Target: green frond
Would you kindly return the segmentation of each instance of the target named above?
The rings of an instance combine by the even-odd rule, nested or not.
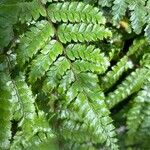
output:
[[[60,21],[67,22],[74,22],[72,23],[79,22],[92,23],[97,24],[95,23],[101,24],[105,24],[105,19],[102,15],[98,8],[91,6],[91,5],[80,2],[65,2],[63,3],[54,3],[50,4],[48,8],[48,12],[49,16],[53,23],[54,22],[62,22]]]
[[[48,42],[51,37],[54,36],[54,30],[52,25],[47,21],[43,21],[45,20],[38,22],[37,22],[35,27],[31,27],[30,30],[31,31],[26,32],[23,36],[20,41],[19,47],[17,51],[17,57],[19,65],[21,66],[25,64],[25,62],[29,61],[29,59],[33,57],[37,52],[45,46],[46,42]]]
[[[100,92],[100,88],[98,84],[98,79],[97,75],[91,72],[100,73],[94,65],[91,69],[91,63],[98,63],[99,67],[106,65],[108,68],[108,62],[107,58],[101,53],[99,49],[95,49],[95,47],[91,45],[86,47],[86,45],[78,44],[69,44],[64,51],[65,58],[62,56],[56,60],[52,66],[49,69],[46,75],[47,76],[43,84],[43,91],[51,95],[53,95],[54,90],[57,96],[58,94],[58,98],[54,100],[57,101],[59,98],[62,99],[62,105],[59,109],[68,108],[69,112],[63,116],[59,114],[58,117],[62,116],[64,120],[65,119],[70,120],[70,115],[74,116],[72,117],[78,116],[78,119],[82,119],[84,121],[85,127],[84,131],[89,131],[89,135],[96,137],[91,141],[94,143],[104,143],[106,140],[106,145],[113,149],[117,148],[114,127],[111,122],[113,122],[109,116],[109,111],[106,106],[104,100],[104,96],[102,99],[102,93]],[[76,62],[84,64],[85,68],[81,64],[79,69],[75,66]],[[77,113],[73,115],[71,113],[74,111]],[[88,65],[84,62],[88,61]],[[90,124],[87,128],[86,124]],[[103,124],[105,120],[107,123]],[[84,141],[86,142],[86,139],[83,138]],[[96,129],[94,126],[97,124]],[[92,137],[90,136],[90,140]],[[81,132],[82,134],[82,129]]]
[[[127,53],[127,56],[132,57],[133,57],[133,60],[136,61],[140,59],[144,54],[145,53],[150,52],[150,46],[148,42],[145,38],[136,38],[138,39],[134,40],[132,46],[131,45]],[[143,50],[144,48],[144,52]]]
[[[109,108],[111,108],[115,106],[117,104],[122,101],[129,96],[135,92],[137,92],[142,86],[144,82],[147,77],[148,71],[146,68],[140,68],[138,69],[137,69],[129,75],[128,75],[126,79],[122,81],[123,82],[119,85],[118,85],[116,90],[112,92],[110,92],[106,98],[106,102]]]
[[[51,128],[50,130],[49,124],[46,119],[46,117],[43,112],[40,112],[39,110],[38,115],[35,115],[34,118],[30,119],[27,119],[23,120],[20,122],[18,127],[22,128],[20,129],[22,130],[18,131],[14,137],[14,140],[10,148],[10,150],[19,150],[23,148],[24,149],[29,149],[34,146],[35,147],[39,147],[39,146],[42,142],[47,140],[51,138],[54,138],[54,133],[53,135]]]
[[[114,66],[113,65],[111,70],[107,72],[105,76],[101,78],[101,87],[104,91],[107,90],[115,84],[118,79],[119,81],[119,79],[124,72],[132,68],[133,68],[133,64],[131,60],[128,60],[130,59],[126,56],[123,57],[123,58],[119,60],[117,64]]]
[[[115,0],[114,3],[113,8],[112,6],[113,14],[114,21],[118,22],[119,21],[124,18],[122,17],[125,15],[127,7],[128,7],[127,2],[127,0]]]
[[[59,40],[63,43],[72,42],[70,41],[79,42],[77,41],[82,42],[86,42],[102,40],[105,38],[111,37],[112,36],[111,31],[103,26],[102,26],[98,24],[87,24],[83,23],[75,24],[69,24],[63,23],[65,24],[60,25],[58,29],[58,34]]]
[[[49,68],[51,64],[55,61],[58,56],[58,55],[62,54],[63,48],[61,44],[62,43],[60,43],[55,40],[50,40],[52,41],[49,41],[45,47],[43,47],[42,51],[41,49],[41,54],[37,55],[37,56],[31,63],[30,69],[31,71],[29,73],[29,81],[32,83],[36,81],[38,77],[39,78],[42,77]]]
[[[18,120],[19,119],[23,117],[23,121],[25,119],[30,119],[34,118],[35,114],[35,108],[34,104],[35,100],[35,96],[34,98],[33,95],[30,87],[29,87],[25,81],[25,76],[21,75],[20,75],[14,79],[13,83],[14,85],[13,84],[15,91],[16,89],[15,93],[18,99],[16,103],[17,106],[16,106],[19,112]]]
[[[72,64],[74,68],[80,72],[86,71],[90,71],[95,72],[101,74],[99,73],[104,73],[110,64],[109,65],[109,61],[107,57],[105,57],[104,53],[102,53],[100,49],[96,48],[93,47],[95,46],[90,45],[90,46],[78,44],[69,44],[66,49],[66,53],[68,57],[71,61],[75,61]]]
[[[11,93],[11,88],[9,87],[11,82],[11,80],[9,76],[5,73],[4,72],[0,72],[0,149],[3,149],[4,150],[9,148],[11,136],[12,136],[11,129],[12,112],[12,108]]]
[[[46,75],[47,75],[47,77],[44,82],[43,90],[46,92],[50,92],[51,91],[56,87],[57,87],[60,81],[60,80],[62,77],[70,67],[70,63],[68,61],[65,57],[60,57],[50,68]]]
[[[90,91],[88,87],[84,87],[86,88],[86,90],[82,92],[82,88],[85,88],[81,86],[81,90],[77,89],[79,93],[78,93],[73,96],[70,92],[72,91],[69,91],[67,99],[74,99],[74,102],[72,103],[69,102],[70,104],[68,108],[70,110],[67,114],[66,110],[62,115],[64,120],[66,118],[67,119],[72,120],[72,119],[78,122],[82,122],[81,123],[75,123],[71,121],[64,122],[63,126],[64,132],[62,130],[63,135],[66,138],[72,139],[81,143],[85,141],[90,141],[94,143],[104,143],[106,140],[106,145],[112,149],[117,149],[116,140],[115,136],[116,134],[114,131],[114,127],[111,122],[112,122],[111,118],[108,116],[109,112],[104,102],[103,97],[100,92],[95,93],[95,92]],[[81,136],[79,136],[78,132],[80,132]],[[71,113],[74,112],[78,112],[74,114]],[[87,127],[86,123],[87,124],[89,125]],[[77,119],[79,118],[80,120]]]
[[[127,142],[131,144],[135,142],[133,141],[138,137],[135,137],[141,133],[138,133],[145,129],[146,131],[146,128],[150,128],[150,117],[148,116],[150,113],[150,84],[149,84],[150,82],[149,82],[145,84],[141,91],[139,91],[137,96],[134,98],[132,107],[130,109],[127,115],[127,123],[128,133],[128,137]]]
[[[18,4],[18,6],[20,9],[19,21],[21,21],[23,23],[27,21],[29,22],[33,20],[36,20],[41,16],[39,15],[46,16],[46,11],[42,5],[41,4],[39,0],[34,0],[30,2],[25,2]]]
[[[130,18],[132,27],[137,34],[140,34],[142,29],[146,22],[146,18],[147,12],[145,9],[146,9],[145,6],[145,1],[147,0],[141,0],[143,1],[139,0],[141,1],[135,1],[131,2],[131,4],[129,6],[129,10],[131,10],[131,16]]]
[[[149,69],[150,69],[150,53],[145,53],[142,58],[140,62],[140,65]]]

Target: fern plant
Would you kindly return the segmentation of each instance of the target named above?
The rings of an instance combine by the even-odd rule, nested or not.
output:
[[[150,140],[149,130],[150,128],[150,109],[149,105],[150,97],[149,93],[150,81],[150,50],[149,39],[145,38],[144,34],[148,37],[148,23],[145,17],[149,15],[148,10],[149,1],[134,1],[131,3],[128,1],[109,0],[97,1],[85,1],[75,0],[71,1],[59,0],[49,0],[15,1],[3,0],[0,4],[0,17],[2,21],[0,21],[0,59],[0,123],[0,149],[20,150],[27,149],[53,150],[62,149],[66,150],[89,149],[109,149],[113,150],[124,149],[149,149],[148,141]],[[122,21],[127,9],[131,15],[130,19],[126,14],[126,18],[131,20],[131,24],[135,32],[127,33],[122,29],[118,29],[117,22],[121,21],[122,25],[128,26],[128,22]],[[112,14],[105,13],[109,9],[113,9]],[[146,24],[145,34],[142,29]],[[112,23],[109,19],[107,18],[112,18]],[[141,34],[138,36],[134,33]]]

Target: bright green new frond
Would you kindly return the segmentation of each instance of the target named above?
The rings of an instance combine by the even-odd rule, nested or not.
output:
[[[112,67],[111,71],[107,72],[105,76],[101,78],[101,86],[103,90],[107,90],[115,84],[116,82],[124,72],[132,68],[133,68],[133,64],[131,60],[128,60],[130,59],[126,56],[124,56],[116,65]]]
[[[47,41],[53,36],[54,36],[54,30],[51,24],[47,21],[41,21],[36,23],[36,27],[32,27],[29,29],[31,30],[26,33],[25,34],[21,39],[18,50],[17,51],[17,57],[19,65],[24,65],[25,63],[26,62],[36,54],[40,49],[44,47]]]
[[[117,88],[114,92],[110,92],[106,98],[106,102],[109,108],[111,108],[115,106],[117,104],[122,101],[129,96],[135,92],[136,92],[140,89],[144,82],[147,77],[148,71],[146,68],[139,68],[141,69],[137,69],[133,72],[123,81],[122,82]]]
[[[86,42],[102,40],[105,38],[111,37],[111,31],[106,28],[105,27],[98,24],[87,24],[83,23],[75,24],[67,24],[63,23],[65,24],[60,25],[58,29],[58,34],[59,40],[63,43],[72,42],[70,41],[79,42],[77,41],[82,42]]]
[[[29,73],[29,81],[32,83],[36,81],[38,77],[39,78],[42,77],[49,68],[51,64],[55,61],[58,55],[62,54],[63,47],[62,47],[61,43],[58,42],[54,40],[53,40],[49,42],[48,42],[46,46],[41,50],[41,54],[38,55],[31,63],[30,69],[31,71]]]
[[[48,12],[50,19],[54,22],[62,22],[60,21],[67,22],[83,22],[92,23],[105,24],[105,19],[102,15],[98,8],[91,6],[91,5],[80,2],[65,2],[63,3],[58,3],[50,4],[48,8]]]
[[[138,137],[136,137],[138,133],[141,130],[145,128],[150,128],[150,118],[147,116],[150,115],[150,83],[149,81],[147,85],[146,83],[145,85],[135,98],[134,97],[133,104],[127,115],[127,120],[128,136],[128,145],[130,142],[130,144],[134,143],[134,140]]]
[[[9,76],[7,74],[0,72],[0,149],[3,149],[4,150],[9,148],[11,136],[12,136],[11,133],[11,128],[12,112],[12,107],[11,94],[11,90],[10,85],[11,81]]]

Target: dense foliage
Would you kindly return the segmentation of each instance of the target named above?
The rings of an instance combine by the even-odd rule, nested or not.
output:
[[[150,0],[46,0],[1,0],[0,3],[0,150],[56,150],[96,150],[100,149],[121,150],[149,150],[150,132]]]

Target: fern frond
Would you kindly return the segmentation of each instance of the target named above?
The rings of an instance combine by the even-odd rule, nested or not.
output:
[[[10,89],[11,80],[9,76],[5,73],[0,72],[0,149],[3,149],[4,150],[9,148],[10,144],[10,140],[12,135],[11,134],[11,127],[12,113],[12,109],[11,92],[11,87]]]
[[[95,72],[100,74],[106,71],[106,70],[110,64],[108,58],[104,56],[104,53],[101,53],[100,49],[93,48],[95,47],[91,45],[90,46],[78,44],[69,44],[66,49],[66,53],[69,59],[75,62],[71,64],[73,65],[73,67],[80,72],[85,71],[90,71]]]
[[[46,75],[47,75],[47,77],[44,83],[43,90],[46,92],[51,91],[59,84],[60,80],[62,77],[70,67],[70,63],[68,61],[65,57],[60,57],[50,68]]]
[[[120,59],[118,63],[114,66],[113,65],[111,71],[107,72],[105,76],[101,78],[101,86],[104,91],[107,90],[115,84],[116,82],[124,72],[132,68],[133,68],[133,64],[131,60],[128,60],[130,59],[126,56],[125,56],[121,59]]]
[[[60,21],[66,22],[70,22],[74,23],[75,22],[79,22],[92,23],[105,24],[105,19],[102,15],[98,8],[91,6],[91,5],[80,2],[65,2],[63,3],[56,3],[50,4],[48,8],[48,12],[49,16],[53,23],[54,22],[62,22]]]
[[[42,5],[41,4],[39,0],[34,0],[30,2],[24,2],[19,4],[18,6],[20,9],[19,21],[21,21],[23,23],[27,21],[29,22],[33,20],[33,19],[36,20],[41,16],[39,15],[46,16],[46,11]]]
[[[115,106],[117,104],[122,101],[129,96],[135,92],[137,92],[142,86],[144,82],[147,77],[148,71],[148,69],[144,68],[140,68],[142,69],[137,69],[128,76],[127,77],[120,85],[119,84],[117,88],[114,92],[110,92],[106,98],[106,102],[109,108],[111,108]],[[144,73],[144,77],[143,75]]]
[[[110,117],[108,115],[109,113],[103,100],[102,101],[102,96],[100,92],[97,92],[97,94],[95,94],[87,88],[88,93],[84,91],[83,92],[78,89],[79,93],[74,98],[73,96],[74,102],[69,105],[68,109],[70,109],[69,113],[66,112],[62,114],[63,118],[64,119],[75,120],[82,123],[75,123],[71,121],[64,122],[64,127],[63,126],[64,132],[62,131],[64,134],[65,138],[73,139],[78,142],[81,143],[85,141],[90,141],[94,143],[102,143],[106,140],[106,145],[112,149],[117,149],[116,140],[114,137],[116,135],[114,131],[114,127],[111,123],[112,121]],[[73,111],[77,112],[79,113],[72,114]],[[80,134],[77,134],[80,130],[81,136],[78,135]],[[72,97],[71,96],[67,98],[68,100]],[[80,120],[76,119],[77,118],[81,119]],[[88,135],[87,137],[87,133],[88,131]],[[70,129],[70,134],[69,132]]]
[[[33,146],[39,146],[42,142],[48,140],[46,139],[54,138],[54,135],[51,130],[45,116],[43,112],[38,111],[38,116],[35,115],[34,118],[27,120],[26,119],[21,121],[19,124],[19,126],[21,129],[21,131],[18,131],[14,137],[14,140],[10,148],[10,150],[18,150],[23,148],[24,149],[29,149]]]
[[[146,128],[150,128],[150,123],[149,125],[150,119],[148,116],[150,111],[150,100],[149,102],[150,96],[150,84],[149,80],[148,83],[145,84],[141,91],[139,91],[137,96],[134,98],[133,103],[133,104],[127,115],[127,119],[128,135],[128,140],[127,138],[128,144],[133,144],[135,139],[138,138],[135,136],[139,135],[140,130],[144,130]]]
[[[67,24],[63,23],[65,24],[60,25],[58,29],[58,34],[59,40],[63,43],[72,42],[70,41],[79,42],[77,41],[82,42],[86,42],[102,40],[105,38],[111,37],[111,35],[112,35],[110,30],[109,30],[103,26],[96,24],[92,25],[94,24],[87,24],[83,23],[75,24]]]
[[[131,2],[130,6],[129,4],[129,8],[131,11],[131,15],[130,19],[131,21],[132,27],[137,34],[140,34],[142,29],[146,22],[146,19],[147,11],[145,11],[145,4],[146,0],[142,0],[138,1],[135,1]]]
[[[15,104],[20,106],[19,112],[20,118],[23,117],[25,119],[30,119],[34,118],[35,112],[35,105],[34,107],[35,97],[34,99],[30,86],[29,88],[26,82],[25,81],[25,77],[23,75],[19,75],[21,76],[16,77],[13,83],[14,83],[14,89],[16,90],[15,94],[16,93],[18,97],[18,103]]]
[[[44,47],[47,41],[53,36],[54,36],[54,30],[51,24],[47,21],[41,21],[36,23],[36,27],[31,27],[29,31],[22,37],[20,42],[19,47],[17,51],[18,62],[20,65],[21,66],[25,64],[25,62],[29,61],[29,58],[32,58],[40,49]]]
[[[42,77],[49,68],[51,64],[55,61],[58,55],[62,54],[63,47],[62,47],[61,43],[58,42],[54,40],[51,40],[45,47],[43,47],[42,51],[41,49],[41,54],[39,54],[31,63],[31,67],[30,65],[31,71],[29,73],[29,81],[32,83],[36,81],[38,77],[39,78]]]
[[[116,22],[120,21],[123,17],[125,14],[126,10],[128,6],[126,1],[128,0],[115,0],[114,2],[114,6],[112,8],[114,17],[113,15],[113,17]]]

